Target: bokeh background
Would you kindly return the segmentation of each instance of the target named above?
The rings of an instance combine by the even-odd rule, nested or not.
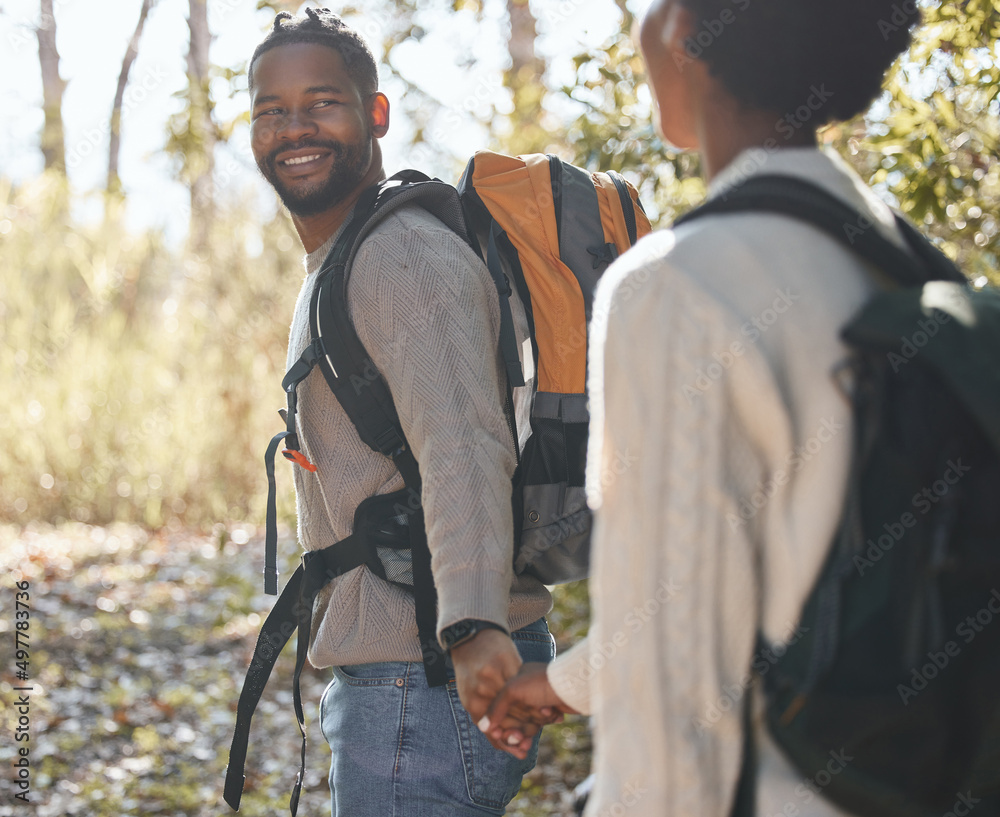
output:
[[[37,814],[218,814],[234,702],[254,634],[270,604],[259,588],[265,483],[261,454],[278,425],[287,328],[303,271],[300,246],[288,219],[256,171],[249,149],[245,62],[278,10],[299,11],[304,3],[247,0],[0,0],[0,549],[3,655],[13,655],[13,583],[28,580],[32,587],[33,783]],[[671,151],[655,136],[643,66],[630,33],[650,0],[370,0],[333,8],[365,35],[381,62],[381,82],[394,107],[384,155],[390,173],[411,165],[453,182],[475,149],[554,153],[590,169],[617,169],[635,183],[653,223],[663,227],[705,195],[696,157]],[[926,18],[912,48],[888,78],[885,93],[864,116],[823,130],[822,142],[845,156],[885,199],[922,225],[980,286],[1000,282],[1000,101],[1000,0],[920,0]],[[286,686],[276,678],[254,734],[263,754],[251,778],[243,812],[271,814],[283,809],[297,751]],[[562,814],[590,759],[585,721],[548,731],[542,763],[513,807],[518,814]],[[552,626],[564,646],[586,629],[586,586],[560,588]],[[290,568],[296,559],[291,474],[278,463],[283,558]],[[305,814],[321,813],[326,794],[321,751],[306,784]],[[0,700],[12,695],[12,660],[0,667]],[[0,758],[6,766],[13,726],[4,722]],[[309,678],[315,702],[325,678],[317,672]],[[4,789],[0,815],[19,806]]]

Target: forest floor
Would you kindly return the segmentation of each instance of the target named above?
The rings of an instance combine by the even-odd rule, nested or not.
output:
[[[205,534],[77,525],[57,528],[0,528],[0,639],[4,644],[0,669],[2,791],[0,816],[80,817],[208,817],[232,813],[221,798],[237,700],[259,627],[274,600],[261,592],[263,544],[255,529],[236,528]],[[239,814],[247,817],[287,815],[288,797],[297,771],[300,741],[292,706],[291,677],[294,658],[294,638],[279,661],[254,718],[247,764],[247,781]],[[518,817],[571,814],[572,789],[589,773],[590,735],[583,718],[545,729],[538,763],[507,812]],[[328,748],[315,725],[310,734],[306,779],[298,813],[304,817],[329,815]],[[561,650],[586,627],[585,587],[559,593],[550,623]],[[330,673],[307,667],[301,682],[308,723],[315,724],[320,697]],[[10,771],[27,748],[27,809]],[[287,577],[296,562],[295,542],[287,537],[280,545]],[[17,653],[18,621],[28,625],[20,628],[22,653]]]

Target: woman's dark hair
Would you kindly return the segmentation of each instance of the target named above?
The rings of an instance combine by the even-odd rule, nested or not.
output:
[[[248,83],[251,91],[253,87],[253,67],[260,55],[275,47],[297,43],[312,43],[326,46],[336,51],[341,55],[349,75],[365,98],[378,90],[378,73],[376,64],[368,45],[360,35],[344,23],[340,17],[325,8],[315,9],[306,7],[304,16],[296,17],[287,12],[280,12],[276,15],[272,28],[256,48],[248,66]]]
[[[695,15],[694,35],[685,43],[688,57],[705,61],[712,75],[738,100],[750,108],[792,114],[809,100],[814,115],[807,124],[814,129],[834,119],[846,120],[866,109],[880,92],[885,72],[909,45],[913,26],[921,20],[916,0],[680,0]]]

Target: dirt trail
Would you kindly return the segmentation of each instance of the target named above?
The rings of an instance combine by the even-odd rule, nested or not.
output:
[[[0,674],[4,737],[0,742],[0,766],[15,763],[19,747],[29,747],[28,812],[5,780],[0,817],[30,813],[42,817],[148,817],[153,814],[204,817],[232,813],[220,798],[236,702],[259,626],[274,600],[261,592],[262,543],[254,530],[237,528],[212,534],[149,532],[132,527],[101,528],[79,525],[54,529],[0,529],[0,569],[3,576],[0,637],[8,647]],[[284,813],[297,768],[299,741],[292,708],[291,687],[294,638],[277,666],[255,716],[247,765],[247,784],[240,811],[242,817],[270,817]],[[586,774],[590,747],[585,725],[576,723],[547,730],[540,762],[508,813],[525,817],[564,814],[569,790]],[[299,812],[304,817],[329,814],[326,744],[314,725],[309,743],[308,769]],[[15,593],[27,591],[28,652],[25,680],[19,680],[15,656]],[[302,683],[308,721],[312,723],[328,673],[306,667]],[[20,713],[12,704],[27,694],[29,740],[14,741]],[[284,577],[295,567],[296,549],[292,541],[281,542]]]

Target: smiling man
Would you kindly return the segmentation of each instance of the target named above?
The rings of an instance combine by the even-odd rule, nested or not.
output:
[[[333,752],[330,774],[333,814],[349,816],[502,814],[535,759],[519,760],[491,747],[476,726],[494,696],[523,661],[550,661],[554,647],[543,617],[552,603],[546,588],[534,578],[513,576],[511,482],[516,460],[503,408],[507,385],[498,362],[499,307],[496,291],[485,266],[462,239],[419,206],[404,204],[370,231],[355,255],[346,301],[356,332],[391,392],[406,439],[420,467],[422,505],[438,601],[437,633],[450,652],[448,686],[427,685],[411,592],[362,566],[333,581],[316,600],[309,657],[315,667],[332,667],[333,679],[321,699],[320,723]],[[306,274],[291,326],[287,361],[294,364],[311,340],[308,311],[317,276],[364,191],[385,178],[379,142],[389,128],[389,100],[378,90],[377,67],[365,42],[330,11],[307,9],[303,18],[280,13],[249,66],[253,151],[259,168],[288,209],[306,252]],[[355,508],[368,497],[400,490],[404,482],[392,460],[366,447],[322,376],[315,374],[298,385],[297,437],[302,452],[317,470],[295,469],[299,538],[306,551],[320,550],[351,535]]]

